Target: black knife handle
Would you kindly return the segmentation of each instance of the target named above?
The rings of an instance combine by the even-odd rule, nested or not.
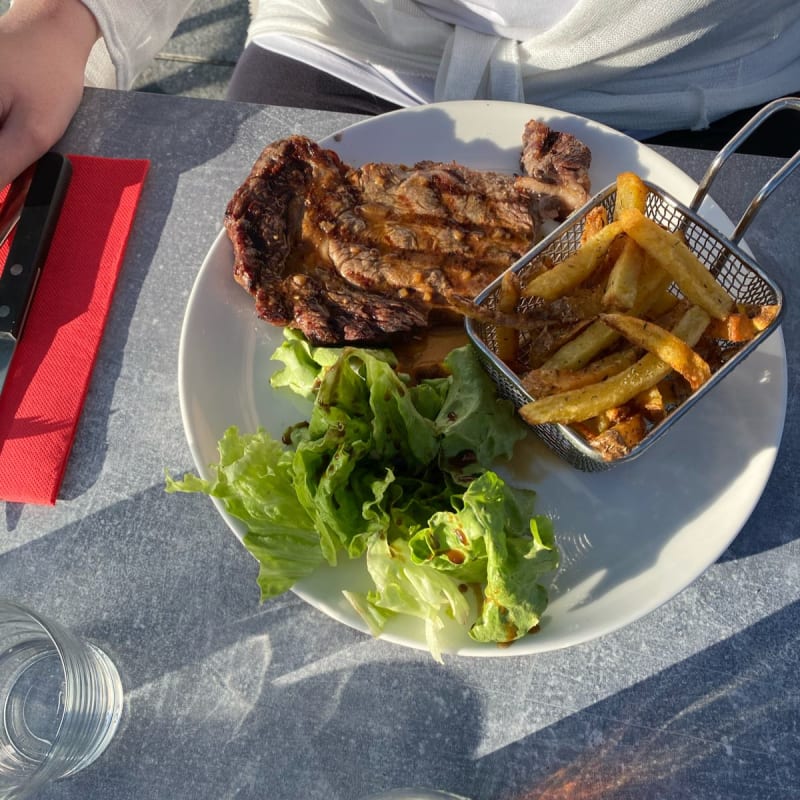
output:
[[[0,279],[0,336],[18,339],[21,334],[27,314],[52,238],[71,174],[71,165],[66,157],[54,152],[48,152],[38,162],[21,213]]]

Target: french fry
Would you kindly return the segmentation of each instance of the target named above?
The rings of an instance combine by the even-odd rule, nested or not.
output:
[[[658,422],[664,419],[668,413],[666,397],[661,387],[664,381],[639,393],[632,401],[633,405],[641,411],[645,418],[652,422]]]
[[[671,311],[675,307],[678,302],[678,296],[665,289],[661,294],[647,309],[647,314],[655,319]]]
[[[713,320],[709,328],[708,332],[711,337],[731,342],[744,342],[752,340],[755,336],[757,332],[756,328],[752,320],[746,314],[740,313],[732,313],[721,320]]]
[[[611,224],[620,223],[624,231],[672,277],[686,297],[705,310],[714,319],[723,319],[733,310],[734,304],[733,298],[715,279],[688,247],[681,236],[668,231],[636,209],[625,209],[620,214],[620,219]]]
[[[511,314],[515,312],[520,296],[519,278],[516,273],[508,271],[503,276],[498,292],[497,307],[498,311],[504,314]],[[519,350],[519,329],[507,326],[496,326],[496,352],[499,358],[508,364],[515,363]]]
[[[693,304],[685,298],[676,298],[675,302],[670,304],[665,308],[661,301],[654,303],[647,313],[646,318],[654,322],[661,327],[671,330],[679,320]]]
[[[603,303],[606,308],[613,310],[630,310],[635,302],[638,282],[644,256],[638,245],[628,237],[621,237],[621,244],[614,255],[613,265],[610,271]],[[613,220],[619,220],[621,213],[627,209],[634,209],[645,213],[648,189],[639,176],[632,172],[623,172],[618,175],[616,183],[616,194]]]
[[[711,371],[708,364],[684,341],[669,331],[651,322],[633,316],[616,313],[599,315],[603,322],[620,333],[634,345],[642,348],[657,356],[685,378],[693,390],[697,389],[711,377]],[[699,312],[706,315],[706,328],[710,319],[704,311],[697,307]]]
[[[632,172],[624,172],[617,175],[616,186],[616,194],[614,212],[614,219],[619,219],[621,212],[627,209],[636,209],[645,214],[648,191],[647,187],[638,175]]]
[[[521,406],[519,412],[525,421],[532,425],[551,423],[571,424],[597,416],[608,409],[625,404],[643,391],[657,384],[672,371],[671,367],[654,354],[648,353],[633,365],[600,383],[544,397]],[[696,306],[692,306],[678,323],[672,333],[691,347],[697,343],[708,324],[708,315]]]
[[[753,315],[751,319],[756,330],[760,332],[766,329],[776,318],[780,309],[779,305],[763,305],[758,308],[757,313]]]
[[[618,422],[596,436],[590,439],[590,445],[601,454],[604,460],[611,461],[626,455],[643,439],[647,432],[648,428],[647,422],[642,414],[635,414]]]
[[[598,432],[601,433],[629,418],[634,413],[629,403],[607,409],[595,418]]]
[[[557,322],[566,323],[595,319],[604,309],[602,302],[603,290],[602,286],[593,286],[589,287],[580,287],[560,298],[549,302],[543,310],[537,309],[531,314],[544,313],[550,319]]]
[[[576,370],[586,367],[595,356],[613,345],[619,338],[619,334],[597,319],[577,335],[566,342],[544,361],[541,366],[546,369],[569,369]]]
[[[587,212],[584,221],[584,226],[581,235],[580,244],[583,245],[603,228],[608,224],[608,215],[604,206],[596,206]]]
[[[673,372],[656,385],[661,393],[666,408],[675,408],[687,399],[691,393],[690,388],[686,382]]]
[[[541,397],[546,395],[578,388],[598,382],[618,373],[635,362],[638,358],[636,348],[627,348],[612,353],[604,358],[596,360],[583,369],[573,370],[545,369],[540,368],[531,370],[521,377],[521,383],[533,397]]]
[[[538,368],[569,342],[594,323],[587,319],[577,323],[561,323],[555,322],[536,331],[525,348],[527,365],[528,368]]]
[[[711,337],[735,343],[750,341],[761,331],[765,329],[774,320],[778,310],[778,306],[771,305],[755,306],[743,304],[737,304],[737,310],[722,320],[713,320],[708,332]]]
[[[751,340],[775,321],[781,306],[736,302],[690,248],[682,231],[674,233],[647,217],[650,188],[632,171],[618,174],[614,209],[599,204],[583,217],[579,246],[560,262],[553,263],[552,252],[527,267],[514,294],[503,284],[497,294],[497,311],[521,316],[519,323],[496,317],[497,355],[512,362],[520,383],[535,400],[519,408],[520,417],[533,426],[554,423],[568,425],[609,462],[627,454],[740,350],[737,345]],[[519,325],[518,338],[506,341],[514,332],[502,330],[501,325]],[[534,298],[528,308],[520,307],[521,298]]]
[[[541,366],[550,369],[579,369],[586,366],[595,356],[613,345],[619,339],[619,334],[597,319],[583,331],[565,344],[549,357]],[[660,298],[673,280],[656,265],[645,261],[637,293],[637,298],[630,312],[639,315],[648,311],[650,306]]]
[[[610,245],[622,231],[622,223],[612,222],[601,229],[572,254],[549,270],[533,278],[524,288],[522,294],[528,297],[540,297],[545,300],[553,300],[563,296],[582,283],[603,261]]]
[[[610,271],[602,302],[605,308],[615,310],[630,310],[635,303],[639,284],[639,277],[644,257],[640,247],[632,239],[626,238]]]
[[[592,440],[602,432],[599,430],[598,423],[599,418],[593,418],[589,420],[578,422],[572,424],[572,429],[585,439],[587,442]]]

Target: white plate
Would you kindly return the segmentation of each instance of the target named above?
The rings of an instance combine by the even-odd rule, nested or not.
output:
[[[521,444],[508,471],[514,479],[531,485],[539,493],[540,511],[554,515],[563,564],[553,583],[550,603],[539,632],[503,649],[474,643],[455,624],[448,632],[447,651],[472,656],[520,655],[567,647],[622,628],[672,598],[717,559],[742,528],[763,491],[776,457],[786,409],[786,360],[782,335],[779,330],[639,459],[602,473],[584,474],[562,463],[532,436]],[[269,376],[276,365],[268,359],[281,340],[281,331],[257,320],[250,297],[232,280],[232,250],[223,231],[213,245],[199,273],[186,310],[180,350],[179,377],[181,407],[187,438],[199,473],[208,478],[207,465],[217,460],[216,442],[230,424],[247,433],[262,425],[278,437],[288,425],[306,416],[308,406],[269,388]],[[517,171],[523,125],[533,117],[578,136],[592,148],[592,189],[605,188],[620,171],[632,170],[688,203],[697,187],[687,175],[650,149],[617,132],[581,118],[548,109],[511,103],[470,101],[431,105],[397,112],[364,121],[322,141],[353,165],[372,160],[412,163],[420,159],[453,160],[478,168]],[[341,594],[341,588],[364,588],[366,573],[360,561],[322,569],[295,587],[297,595],[342,623],[367,630]],[[425,648],[423,629],[412,620],[397,620],[382,638],[407,646]],[[720,230],[731,231],[731,223],[710,200],[701,211]],[[216,505],[232,530],[241,537],[243,528]]]

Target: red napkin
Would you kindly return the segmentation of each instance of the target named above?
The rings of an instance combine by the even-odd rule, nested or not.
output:
[[[0,500],[54,505],[59,491],[106,321],[149,162],[144,160],[123,160],[71,155],[72,177],[43,271],[0,398]],[[5,264],[9,243],[0,248],[0,265]]]

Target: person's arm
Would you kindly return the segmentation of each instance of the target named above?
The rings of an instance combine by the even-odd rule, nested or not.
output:
[[[138,75],[149,65],[185,15],[193,0],[83,0],[84,4],[92,11],[98,23],[103,39],[103,47],[98,47],[92,54],[90,77],[99,80],[99,85],[121,89],[129,89]]]
[[[128,89],[139,72],[146,67],[170,36],[193,0],[14,0],[10,10],[0,17],[0,188],[53,145],[62,135],[79,105],[87,72],[102,78],[98,85]]]
[[[0,17],[0,187],[4,186],[54,144],[65,131],[81,100],[84,80],[84,71],[89,54],[100,33],[95,17],[80,0],[15,0],[10,10]]]

